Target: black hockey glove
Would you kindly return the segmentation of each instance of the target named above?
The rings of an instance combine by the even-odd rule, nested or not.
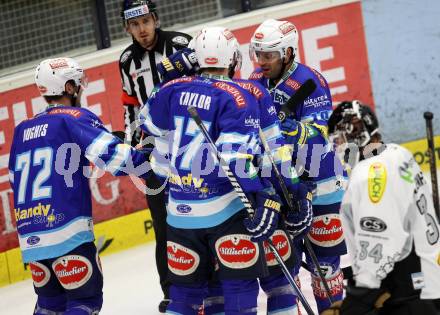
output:
[[[299,183],[298,191],[294,194],[293,201],[295,207],[294,211],[288,211],[285,217],[285,223],[286,229],[292,237],[297,237],[301,235],[305,235],[309,231],[312,221],[313,217],[312,202],[312,192],[314,184],[310,182],[306,183]]]
[[[157,64],[157,69],[161,77],[163,84],[171,80],[185,76],[190,76],[195,74],[199,67],[196,56],[194,50],[188,48],[184,48],[184,49],[177,51]]]
[[[340,310],[341,315],[374,315],[379,314],[380,307],[381,309],[385,301],[390,298],[390,294],[386,290],[382,289],[372,289],[354,286],[353,284],[349,284],[346,293],[346,297],[343,301]]]
[[[255,211],[253,217],[248,217],[244,219],[244,224],[247,230],[251,233],[252,237],[251,240],[255,242],[263,241],[268,239],[274,232],[277,227],[279,214],[281,206],[281,201],[277,195],[270,195],[264,192],[260,192],[250,197],[251,201],[255,206]]]

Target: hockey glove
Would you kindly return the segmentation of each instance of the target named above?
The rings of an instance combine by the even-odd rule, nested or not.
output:
[[[303,145],[305,142],[307,138],[307,130],[304,124],[291,118],[287,117],[281,124],[281,131],[284,137],[287,144],[296,145]]]
[[[252,236],[251,239],[252,241],[257,242],[267,240],[274,232],[277,227],[279,214],[281,206],[281,201],[277,195],[270,195],[264,192],[258,192],[254,197],[249,199],[255,199],[254,205],[256,205],[254,213],[252,217],[248,217],[244,219],[244,224],[246,228]]]
[[[157,64],[157,69],[164,83],[174,79],[179,78],[183,76],[190,76],[195,74],[199,67],[196,56],[194,50],[188,48],[184,48],[181,50],[177,51]]]
[[[298,191],[296,193],[294,197],[294,203],[295,207],[294,211],[289,210],[286,215],[285,220],[286,229],[292,237],[296,237],[300,235],[305,235],[309,231],[312,221],[313,217],[312,204],[312,197],[313,183],[309,182],[305,183],[299,183]]]
[[[346,294],[347,294],[341,305],[339,310],[341,314],[346,315],[373,315],[380,314],[379,311],[383,306],[384,302],[392,296],[389,293],[383,289],[374,289],[359,287],[354,286],[353,284],[349,284],[347,288]],[[338,314],[340,313],[323,313],[326,314]]]

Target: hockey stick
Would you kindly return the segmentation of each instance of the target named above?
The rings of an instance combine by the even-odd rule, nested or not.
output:
[[[278,181],[285,199],[286,199],[288,205],[289,211],[295,211],[295,208],[287,187],[276,165],[273,157],[271,153],[270,148],[260,126],[259,131],[259,135],[265,151],[269,159]],[[304,243],[306,248],[313,263],[314,264],[327,295],[330,305],[334,302],[331,296],[331,292],[322,270],[319,264],[316,254],[315,254],[309,239],[308,240],[307,235],[304,239]]]
[[[254,212],[250,202],[244,193],[240,185],[234,175],[230,169],[228,164],[221,156],[219,152],[208,131],[202,121],[195,107],[190,106],[187,110],[190,114],[192,118],[196,123],[202,134],[214,153],[222,169],[228,178],[237,194],[244,205],[246,210],[250,216],[253,216]],[[274,254],[277,261],[281,267],[284,274],[298,297],[309,315],[314,315],[312,310],[305,297],[295,282],[292,276],[283,261],[277,250],[270,239],[268,239],[269,248]]]
[[[296,106],[301,102],[303,101],[309,96],[313,93],[316,88],[317,87],[315,83],[312,79],[307,79],[299,88],[281,108],[278,114],[278,119],[282,122],[294,111]]]
[[[426,124],[427,139],[429,156],[429,161],[431,178],[432,190],[432,194],[435,212],[437,217],[437,220],[440,224],[440,214],[439,199],[438,184],[437,175],[436,160],[434,144],[433,127],[432,123],[433,117],[433,113],[428,111],[424,113],[424,117]]]

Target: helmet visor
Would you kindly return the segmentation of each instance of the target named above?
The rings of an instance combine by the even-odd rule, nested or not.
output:
[[[250,50],[250,56],[252,61],[259,63],[263,63],[276,61],[281,59],[281,55],[279,51],[260,51],[256,50],[251,47]]]

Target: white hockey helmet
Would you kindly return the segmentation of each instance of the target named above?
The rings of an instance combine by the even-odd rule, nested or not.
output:
[[[273,19],[268,19],[261,24],[255,31],[250,42],[250,58],[257,61],[258,52],[278,52],[280,59],[284,58],[288,47],[291,47],[295,56],[297,55],[298,47],[298,32],[294,24],[288,21],[281,21]]]
[[[62,57],[64,58],[47,59],[41,62],[37,67],[35,73],[35,82],[42,96],[57,96],[62,95],[65,91],[65,86],[66,82],[73,80],[78,87],[81,86],[86,87],[87,83],[84,71],[80,65],[74,59]]]
[[[233,33],[226,28],[222,27],[206,27],[199,32],[191,41],[188,47],[194,49],[200,68],[230,68],[230,66],[234,66],[236,71],[241,68],[241,60],[242,62],[241,54],[239,50],[239,44]]]

